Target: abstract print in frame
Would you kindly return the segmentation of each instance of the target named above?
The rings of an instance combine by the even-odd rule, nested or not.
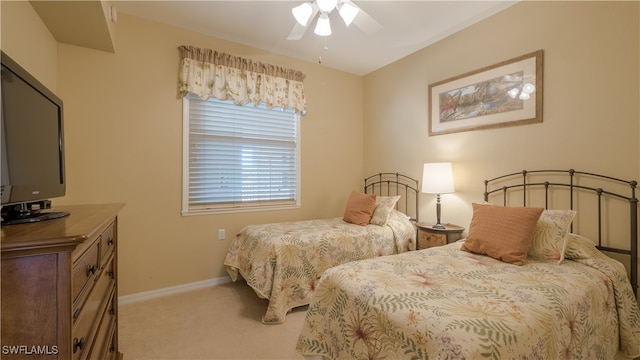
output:
[[[534,52],[429,85],[429,136],[473,130],[526,124],[542,122],[543,76],[543,49]]]

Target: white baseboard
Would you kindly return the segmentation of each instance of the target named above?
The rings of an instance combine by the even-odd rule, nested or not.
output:
[[[222,277],[190,283],[154,290],[137,293],[118,297],[118,304],[121,305],[141,301],[157,298],[188,291],[227,283],[232,281],[229,277]]]

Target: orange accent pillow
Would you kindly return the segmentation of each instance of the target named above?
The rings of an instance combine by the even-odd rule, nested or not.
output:
[[[462,250],[486,255],[504,262],[520,265],[525,263],[530,245],[532,241],[538,220],[544,208],[516,207],[507,207],[485,204],[479,204],[473,203],[473,213],[467,238],[461,246]]]
[[[344,221],[363,226],[369,224],[376,205],[376,194],[366,194],[354,191],[352,191],[348,200],[345,212],[343,216]]]

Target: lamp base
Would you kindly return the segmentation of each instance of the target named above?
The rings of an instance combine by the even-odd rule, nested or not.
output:
[[[436,224],[431,227],[434,229],[441,230],[445,230],[445,225],[441,224],[440,220],[441,218],[441,209],[440,194],[436,194],[436,211],[437,219]]]

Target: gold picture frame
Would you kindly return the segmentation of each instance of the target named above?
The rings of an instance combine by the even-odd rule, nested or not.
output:
[[[494,128],[542,122],[543,86],[543,49],[435,83],[430,84],[428,97],[429,109],[429,136],[439,135],[473,130]]]

